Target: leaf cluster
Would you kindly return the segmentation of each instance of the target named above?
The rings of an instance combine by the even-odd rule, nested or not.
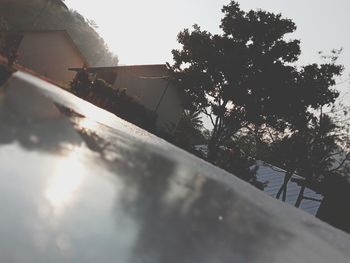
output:
[[[261,10],[245,12],[240,9],[239,4],[233,1],[228,5],[223,7],[224,17],[221,22],[221,27],[223,34],[212,34],[195,25],[192,30],[186,29],[179,33],[178,40],[182,47],[172,51],[174,60],[171,70],[175,81],[186,93],[189,102],[187,107],[205,112],[209,110],[210,115],[222,119],[228,126],[234,117],[239,115],[243,121],[239,124],[244,125],[249,124],[260,125],[267,124],[277,128],[286,128],[286,125],[295,129],[306,123],[312,116],[312,112],[308,109],[316,109],[324,105],[333,103],[338,96],[338,92],[330,87],[335,84],[335,77],[341,74],[343,67],[334,63],[314,64],[298,67],[295,62],[299,59],[300,52],[300,40],[286,40],[286,35],[297,30],[294,22],[281,16]]]

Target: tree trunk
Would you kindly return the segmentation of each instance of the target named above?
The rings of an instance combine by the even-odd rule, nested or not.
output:
[[[214,162],[216,161],[217,153],[218,155],[217,143],[215,139],[213,138],[211,138],[208,144],[208,155],[207,157],[210,162]]]
[[[207,157],[210,162],[216,162],[216,160],[218,152],[219,148],[218,150],[219,135],[221,132],[220,130],[219,132],[219,127],[217,126],[214,127],[212,136],[211,137],[208,144],[208,155]],[[218,119],[217,117],[216,124],[216,125],[218,125]]]
[[[293,169],[289,169],[291,170],[287,170],[286,175],[285,173],[284,181],[278,192],[276,196],[276,199],[279,199],[283,191],[283,193],[282,201],[286,202],[285,201],[286,199],[287,187],[288,183],[293,175],[295,170]]]
[[[295,204],[295,207],[299,208],[303,199],[304,195],[304,192],[306,187],[304,186],[302,186],[298,196],[297,200]]]

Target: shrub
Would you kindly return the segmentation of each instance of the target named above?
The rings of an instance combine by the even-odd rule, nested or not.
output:
[[[156,114],[146,108],[137,100],[127,95],[125,89],[120,91],[112,88],[108,83],[101,79],[97,79],[92,81],[86,69],[84,69],[77,73],[75,78],[71,83],[71,88],[73,93],[82,98],[102,108],[107,110],[124,119],[148,131],[153,132],[156,130]]]
[[[8,66],[1,64],[0,65],[0,86],[2,86],[7,80],[10,76],[11,76],[12,72]]]

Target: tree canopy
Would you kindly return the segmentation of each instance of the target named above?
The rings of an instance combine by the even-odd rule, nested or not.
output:
[[[186,29],[179,33],[178,38],[181,48],[173,51],[174,64],[170,68],[176,84],[184,90],[188,98],[188,108],[198,110],[209,117],[213,126],[213,131],[209,145],[209,152],[213,152],[233,135],[244,127],[253,128],[267,126],[280,131],[294,131],[302,129],[315,117],[313,111],[325,105],[333,103],[339,94],[332,87],[335,83],[335,77],[341,74],[343,67],[334,62],[301,66],[297,64],[300,53],[300,41],[295,39],[288,39],[288,35],[296,30],[296,25],[292,20],[285,18],[280,14],[275,14],[261,10],[244,12],[236,1],[232,1],[222,9],[223,15],[221,23],[222,34],[214,34],[201,29],[199,25],[194,25],[192,30]]]

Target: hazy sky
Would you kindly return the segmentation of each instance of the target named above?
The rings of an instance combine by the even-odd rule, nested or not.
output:
[[[121,64],[145,64],[171,62],[172,58],[170,51],[177,46],[176,36],[181,29],[191,27],[195,22],[203,28],[211,32],[219,32],[219,26],[222,16],[221,9],[223,5],[229,3],[229,0],[131,0],[124,1],[118,0],[101,0],[97,1],[87,0],[66,0],[66,4],[71,8],[75,9],[87,18],[95,20],[99,27],[98,31],[108,44],[111,50],[117,54]],[[344,79],[349,76],[350,62],[350,0],[242,0],[238,2],[244,10],[261,8],[269,11],[282,13],[286,17],[291,18],[298,26],[297,32],[292,37],[300,39],[302,43],[302,63],[317,62],[319,57],[317,51],[328,51],[334,48],[345,47],[340,62],[349,68]]]

